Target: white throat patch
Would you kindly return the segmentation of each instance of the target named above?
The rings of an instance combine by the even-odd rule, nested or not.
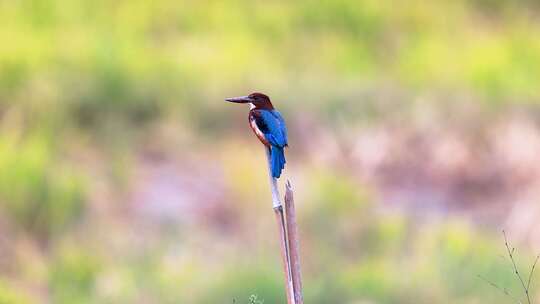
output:
[[[251,110],[255,108],[255,105],[253,103],[249,103],[250,107],[250,111]]]

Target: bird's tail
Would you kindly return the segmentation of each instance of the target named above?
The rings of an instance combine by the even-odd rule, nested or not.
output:
[[[286,162],[284,153],[284,149],[283,147],[271,146],[271,166],[272,176],[275,178],[279,178],[284,167]]]

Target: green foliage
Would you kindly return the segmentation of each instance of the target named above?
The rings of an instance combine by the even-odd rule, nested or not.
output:
[[[258,296],[256,295],[251,295],[249,298],[249,304],[263,304],[264,302],[264,300],[259,300]]]
[[[21,292],[20,291],[16,291],[8,286],[7,284],[4,284],[4,282],[0,281],[0,304],[27,304],[34,303]]]
[[[30,136],[22,139],[7,137],[0,138],[0,206],[9,214],[11,219],[22,229],[42,237],[50,237],[62,232],[67,226],[75,220],[82,210],[84,202],[84,190],[82,180],[68,168],[55,162],[51,145],[44,137],[36,136]]]
[[[271,269],[265,265],[252,265],[252,267],[244,269],[231,269],[227,271],[216,281],[215,285],[206,290],[206,295],[198,301],[205,303],[217,303],[227,298],[240,299],[249,299],[249,303],[279,303],[285,301],[285,292],[283,286],[283,282],[281,268]]]
[[[144,2],[96,2],[52,0],[41,3],[3,2],[0,15],[2,36],[11,41],[0,48],[0,97],[1,103],[14,105],[43,102],[44,97],[55,99],[55,106],[65,117],[90,131],[103,126],[127,124],[127,130],[136,122],[151,121],[173,111],[198,124],[221,118],[209,116],[219,100],[234,88],[259,87],[271,90],[279,97],[295,88],[295,95],[310,97],[301,102],[317,104],[317,96],[334,96],[344,90],[333,85],[353,83],[356,89],[388,83],[421,92],[432,88],[463,89],[495,102],[527,101],[539,97],[536,86],[540,79],[540,29],[538,24],[519,17],[537,8],[532,2],[488,1],[444,1],[396,3],[375,1],[301,1],[286,3],[277,1],[253,2],[209,1],[202,3],[164,1]],[[503,13],[494,15],[491,23],[481,23],[482,11],[498,6]],[[52,96],[31,93],[47,87]],[[254,80],[252,71],[255,66],[259,72]]]
[[[96,256],[88,252],[72,246],[68,247],[60,247],[60,251],[51,266],[52,270],[50,276],[50,286],[54,303],[73,303],[77,304],[81,303],[94,303],[95,288],[96,282],[96,276],[100,267],[100,263]]]

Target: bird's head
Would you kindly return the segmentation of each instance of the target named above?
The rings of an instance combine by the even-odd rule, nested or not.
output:
[[[262,93],[255,92],[247,96],[236,97],[230,98],[226,98],[225,100],[230,102],[239,103],[248,103],[252,105],[252,108],[265,109],[273,109],[273,106],[268,96]]]

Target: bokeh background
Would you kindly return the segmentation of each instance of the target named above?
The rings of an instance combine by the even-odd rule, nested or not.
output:
[[[283,282],[263,149],[247,127],[247,106],[228,104],[222,99],[261,90],[270,96],[289,124],[288,165],[280,184],[287,178],[294,184],[300,229],[306,303],[514,303],[507,296],[480,279],[480,275],[521,296],[518,283],[507,260],[501,231],[505,228],[516,252],[520,269],[526,276],[536,253],[540,251],[540,4],[535,0],[333,1],[168,1],[0,0],[0,303],[248,303],[252,294],[267,303],[284,303]],[[533,281],[531,294],[540,297]]]

